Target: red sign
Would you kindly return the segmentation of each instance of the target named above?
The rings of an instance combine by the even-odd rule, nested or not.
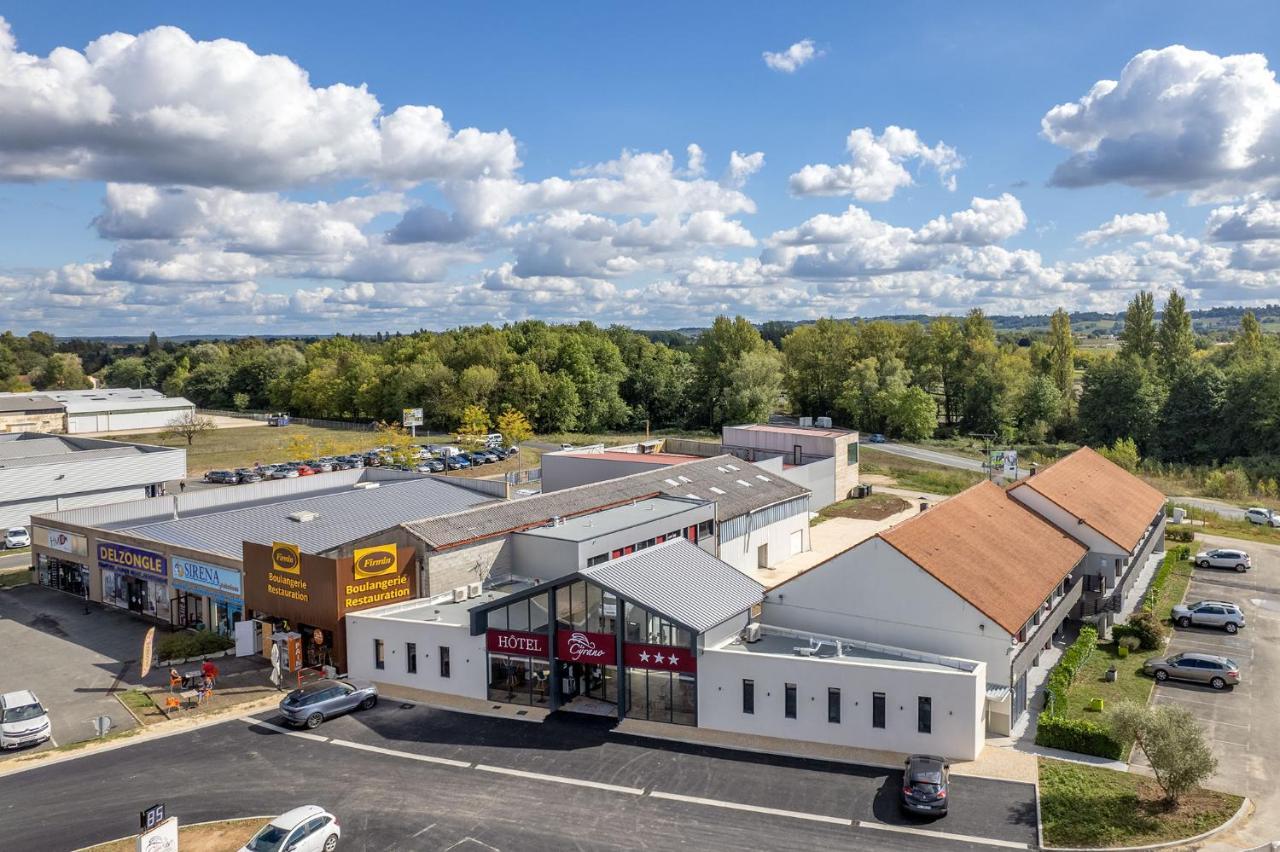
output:
[[[595,665],[616,665],[616,639],[613,634],[593,633],[561,630],[557,632],[556,656],[558,660]]]
[[[509,631],[489,629],[486,638],[487,648],[490,653],[509,654],[539,657],[546,657],[548,650],[547,636],[545,634],[520,631]]]
[[[626,665],[630,667],[696,674],[696,656],[687,648],[656,645],[624,643],[624,658]]]

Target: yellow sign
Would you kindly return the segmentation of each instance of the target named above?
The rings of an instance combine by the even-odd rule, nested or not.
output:
[[[396,573],[398,566],[397,551],[395,543],[363,547],[354,550],[354,576],[357,580],[386,575]]]
[[[272,567],[276,570],[299,575],[301,562],[299,546],[293,544],[274,542],[271,549],[271,557]]]
[[[407,573],[400,576],[381,579],[373,579],[346,585],[344,590],[343,605],[344,612],[387,604],[411,597],[410,577]]]

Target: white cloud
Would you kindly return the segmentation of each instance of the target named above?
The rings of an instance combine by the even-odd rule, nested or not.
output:
[[[691,177],[699,177],[705,174],[705,154],[702,148],[695,143],[691,143],[686,147],[687,159],[687,164],[686,173]]]
[[[817,48],[813,40],[807,38],[793,44],[784,51],[780,52],[765,51],[762,56],[766,66],[773,70],[789,74],[813,60],[822,56],[824,52]]]
[[[756,152],[744,155],[735,150],[730,154],[730,162],[723,183],[728,186],[735,188],[741,188],[751,176],[760,170],[764,165],[765,157],[763,152]]]
[[[519,166],[515,140],[507,131],[453,130],[435,106],[405,105],[388,114],[367,88],[340,83],[313,88],[306,71],[285,56],[255,54],[247,45],[233,40],[196,41],[179,28],[159,27],[134,36],[116,32],[94,40],[81,52],[61,46],[44,58],[19,51],[7,22],[0,21],[0,178],[12,180],[93,179],[127,182],[270,189],[353,178],[404,184],[487,175],[510,176]]]
[[[1043,136],[1072,153],[1055,171],[1051,182],[1059,186],[1078,187],[1117,182],[1159,193],[1190,190],[1194,201],[1233,197],[1249,191],[1270,191],[1280,187],[1280,89],[1265,57],[1259,54],[1221,56],[1176,45],[1141,52],[1125,65],[1118,80],[1099,80],[1080,100],[1055,106],[1041,120]]]
[[[1137,236],[1141,237],[1167,233],[1169,226],[1168,219],[1163,210],[1151,213],[1116,214],[1107,222],[1094,229],[1084,232],[1077,237],[1078,241],[1087,246],[1092,246],[1102,242],[1125,237]]]
[[[949,216],[939,216],[922,227],[914,239],[921,243],[959,243],[977,245],[985,245],[1004,241],[1026,228],[1027,218],[1018,199],[1007,193],[995,199],[973,198],[969,209],[954,213]]]
[[[878,137],[870,128],[854,129],[846,139],[846,148],[850,155],[850,162],[833,165],[812,164],[791,175],[789,182],[790,192],[800,196],[817,195],[821,196],[848,195],[865,202],[880,202],[890,200],[898,189],[914,184],[905,164],[914,160],[935,170],[947,190],[954,191],[956,185],[954,172],[963,166],[963,160],[954,149],[942,142],[930,147],[922,143],[915,130],[889,125]]]
[[[1280,202],[1255,194],[1239,205],[1218,207],[1211,212],[1207,224],[1209,238],[1218,241],[1240,242],[1254,240],[1271,240],[1280,239]]]

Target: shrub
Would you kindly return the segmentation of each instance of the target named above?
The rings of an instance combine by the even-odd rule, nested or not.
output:
[[[1108,726],[1092,719],[1066,718],[1052,715],[1047,711],[1040,713],[1037,723],[1036,745],[1113,759],[1122,759],[1126,747],[1113,734]]]
[[[1167,541],[1189,543],[1195,541],[1195,534],[1193,530],[1189,528],[1175,527],[1166,530],[1165,537]]]
[[[1250,493],[1251,489],[1248,476],[1244,471],[1234,468],[1213,470],[1205,478],[1203,489],[1207,496],[1228,499],[1241,499]]]
[[[1097,633],[1095,628],[1087,625],[1081,628],[1079,636],[1075,642],[1065,650],[1061,658],[1050,672],[1046,680],[1046,712],[1056,715],[1064,715],[1066,708],[1066,694],[1076,674],[1093,653],[1097,642]]]
[[[1141,646],[1141,641],[1139,637],[1134,635],[1129,635],[1121,637],[1117,641],[1117,646],[1126,649],[1131,652],[1138,650]]]
[[[1153,650],[1163,647],[1166,632],[1166,628],[1159,618],[1152,612],[1147,609],[1132,615],[1126,625],[1128,630],[1123,632],[1121,638],[1128,637],[1137,638],[1141,650]]]
[[[212,631],[205,630],[197,632],[180,631],[161,638],[157,644],[156,651],[159,660],[169,660],[196,657],[216,653],[233,647],[233,641]]]

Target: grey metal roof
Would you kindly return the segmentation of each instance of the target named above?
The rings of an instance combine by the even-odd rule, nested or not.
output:
[[[568,517],[655,494],[716,502],[718,519],[722,522],[777,503],[809,494],[808,490],[731,455],[722,455],[506,502],[454,515],[427,517],[405,525],[406,529],[436,548],[543,525],[555,517]]]
[[[116,529],[134,536],[238,559],[242,558],[242,540],[269,544],[278,541],[294,543],[304,552],[321,553],[412,519],[458,511],[465,508],[493,502],[493,498],[436,478],[422,478],[380,484],[378,488],[349,491],[204,514]],[[291,521],[288,516],[299,511],[315,512],[318,517],[306,522]]]
[[[692,630],[703,632],[763,601],[764,586],[685,539],[678,539],[638,551],[630,555],[580,570],[581,575]]]
[[[63,411],[63,404],[47,396],[41,395],[21,395],[17,396],[0,396],[0,412],[38,412]]]
[[[579,542],[597,538],[612,532],[628,529],[650,521],[673,517],[705,504],[683,499],[664,497],[655,497],[566,520],[560,525],[538,527],[521,534],[566,541]]]

